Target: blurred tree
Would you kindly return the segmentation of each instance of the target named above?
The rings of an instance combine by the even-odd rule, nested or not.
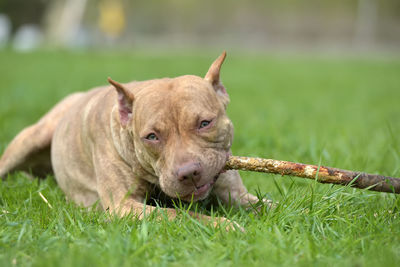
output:
[[[46,15],[45,22],[45,28],[48,41],[53,44],[60,45],[69,45],[73,43],[79,33],[79,32],[87,4],[88,0],[53,0],[49,5]]]
[[[51,0],[0,0],[0,13],[3,13],[7,14],[11,21],[12,25],[12,32],[15,32],[21,25],[26,24],[36,24],[40,25],[42,21],[43,14],[45,13],[46,7]]]
[[[360,44],[370,43],[369,44],[374,42],[377,26],[378,15],[377,12],[377,0],[358,0],[357,17],[356,21],[355,34],[355,41]]]

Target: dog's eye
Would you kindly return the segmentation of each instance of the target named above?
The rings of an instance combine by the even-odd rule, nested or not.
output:
[[[158,139],[158,137],[153,133],[151,133],[147,135],[146,138],[148,140],[153,141],[157,141]]]
[[[210,123],[210,121],[204,120],[200,123],[200,128],[199,126],[200,129],[203,128],[207,127]]]

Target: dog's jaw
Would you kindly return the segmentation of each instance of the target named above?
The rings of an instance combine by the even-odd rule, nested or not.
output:
[[[204,184],[201,186],[195,186],[195,187],[194,191],[180,198],[183,200],[186,201],[197,201],[206,199],[209,195],[212,190],[214,185],[222,173],[226,172],[224,166],[214,177],[212,181]]]

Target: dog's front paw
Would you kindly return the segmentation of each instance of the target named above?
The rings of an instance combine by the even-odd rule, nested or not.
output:
[[[255,203],[248,207],[248,210],[254,213],[255,214],[262,214],[270,211],[276,208],[279,203],[280,202],[275,202],[269,199],[264,198],[261,200],[259,200]]]
[[[276,208],[278,203],[266,198],[263,198],[255,196],[249,193],[247,193],[247,194],[243,196],[241,200],[242,204],[242,207],[246,208],[246,209],[251,211],[252,210],[256,212],[257,213],[261,211],[261,210],[265,208],[268,210]]]
[[[228,232],[229,231],[233,231],[240,230],[241,232],[245,232],[245,229],[236,222],[228,219],[224,217],[212,217],[205,215],[201,216],[201,219],[199,220],[218,229],[223,229]]]
[[[279,205],[279,202],[275,202],[270,199],[268,199],[264,198],[262,201],[262,202],[267,208],[272,209],[276,208],[277,206],[278,203]]]
[[[223,217],[218,217],[213,219],[212,223],[215,228],[218,228],[225,229],[226,232],[240,230],[241,232],[245,232],[245,228],[240,225],[235,221],[233,221]]]

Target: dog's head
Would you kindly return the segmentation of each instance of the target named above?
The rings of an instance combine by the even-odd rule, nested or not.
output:
[[[135,147],[136,157],[144,169],[158,177],[158,181],[161,188],[167,195],[179,198],[186,201],[203,199],[207,197],[219,175],[223,170],[232,143],[233,133],[233,126],[226,114],[226,106],[229,101],[228,95],[220,80],[220,69],[226,55],[225,51],[221,56],[214,61],[204,78],[190,75],[169,79],[154,80],[144,85],[142,89],[133,94],[127,87],[109,79],[110,83],[115,87],[118,93],[119,116],[122,127],[130,129]]]

